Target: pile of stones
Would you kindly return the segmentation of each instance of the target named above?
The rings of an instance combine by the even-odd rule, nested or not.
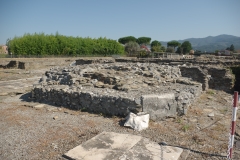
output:
[[[186,114],[188,106],[201,94],[202,88],[201,84],[182,77],[179,67],[177,66],[160,65],[152,63],[105,63],[103,64],[86,64],[64,67],[55,67],[46,72],[44,76],[40,79],[39,84],[35,84],[32,93],[32,98],[40,102],[49,103],[59,106],[67,107],[73,109],[85,110],[110,115],[125,116],[130,112],[137,113],[142,111],[150,113],[150,119],[157,120],[170,116],[175,116],[178,114]]]

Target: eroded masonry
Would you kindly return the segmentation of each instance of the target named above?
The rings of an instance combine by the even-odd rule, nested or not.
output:
[[[54,67],[45,73],[39,82],[39,84],[35,84],[32,93],[32,98],[40,102],[49,103],[53,105],[65,107],[78,110],[85,110],[90,112],[101,113],[108,115],[125,116],[130,112],[136,113],[144,111],[150,114],[150,119],[155,120],[160,120],[169,117],[186,114],[189,106],[200,96],[202,91],[212,88],[228,91],[234,86],[233,81],[234,77],[229,70],[215,67],[199,66],[173,65],[168,65],[153,63],[126,62],[102,61],[89,61],[80,59],[76,63],[66,67]]]

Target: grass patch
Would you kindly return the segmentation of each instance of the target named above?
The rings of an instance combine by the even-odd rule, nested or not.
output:
[[[190,125],[186,124],[184,125],[183,125],[182,129],[185,133],[186,132],[190,129]]]
[[[181,124],[182,122],[181,118],[177,118],[176,120],[176,124],[177,123]]]
[[[207,90],[207,92],[206,93],[210,95],[214,95],[216,93],[212,90]]]

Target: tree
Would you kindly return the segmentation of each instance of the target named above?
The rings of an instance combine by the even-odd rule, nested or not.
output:
[[[234,45],[232,44],[229,49],[229,50],[234,52],[235,50]]]
[[[160,47],[160,48],[162,52],[165,52],[166,50],[167,49],[163,46]]]
[[[155,40],[151,42],[151,47],[156,46],[161,46],[161,43],[159,41]]]
[[[161,47],[159,46],[152,46],[151,49],[152,52],[160,52],[161,51]]]
[[[128,52],[129,56],[130,55],[135,52],[140,50],[140,47],[138,43],[131,41],[125,44],[125,51]]]
[[[145,45],[150,44],[151,38],[149,37],[139,37],[136,42],[140,45],[143,44]]]
[[[8,50],[8,54],[12,53],[11,52],[10,44],[11,40],[9,37],[6,41],[6,45]]]
[[[152,40],[151,47],[151,51],[154,52],[160,52],[161,50],[161,43],[158,41],[154,40],[153,42]]]
[[[183,49],[180,45],[177,49],[176,53],[183,54]]]
[[[177,42],[179,41],[174,40],[172,41],[171,41],[167,43],[167,47],[173,47],[174,49],[175,52],[175,47],[177,47],[181,45],[181,43]]]
[[[125,44],[131,41],[134,42],[138,41],[137,40],[135,37],[131,36],[126,36],[128,37],[123,37],[118,39],[118,42],[122,44]]]
[[[192,46],[190,42],[188,41],[186,41],[182,43],[181,47],[183,50],[183,54],[189,53],[189,52],[192,48]]]
[[[173,47],[168,47],[166,50],[166,52],[170,53],[174,53],[174,51],[175,51]]]

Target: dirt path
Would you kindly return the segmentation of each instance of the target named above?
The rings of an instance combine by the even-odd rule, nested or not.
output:
[[[43,107],[35,108],[38,103],[31,102],[27,102],[29,95],[27,93],[16,95],[10,94],[0,96],[0,159],[8,160],[19,159],[65,159],[61,156],[69,150],[93,137],[103,131],[108,131],[122,133],[129,133],[146,137],[156,142],[165,142],[169,145],[184,147],[190,153],[187,159],[225,159],[227,151],[228,138],[231,119],[232,99],[231,95],[221,91],[209,90],[200,97],[197,102],[190,107],[186,116],[174,118],[169,118],[164,121],[158,122],[150,121],[150,125],[148,129],[140,132],[133,131],[132,129],[123,127],[123,118],[115,117],[104,117],[103,115],[71,110],[48,105],[47,104]],[[235,146],[234,151],[234,159],[240,159],[240,151]],[[237,124],[237,133],[240,133],[240,128]],[[240,114],[239,112],[237,121],[239,121]],[[6,83],[0,81],[0,85]],[[31,82],[20,82],[26,84]],[[236,136],[238,140],[240,137]],[[0,92],[4,90],[2,88]],[[9,79],[11,79],[11,74]]]

